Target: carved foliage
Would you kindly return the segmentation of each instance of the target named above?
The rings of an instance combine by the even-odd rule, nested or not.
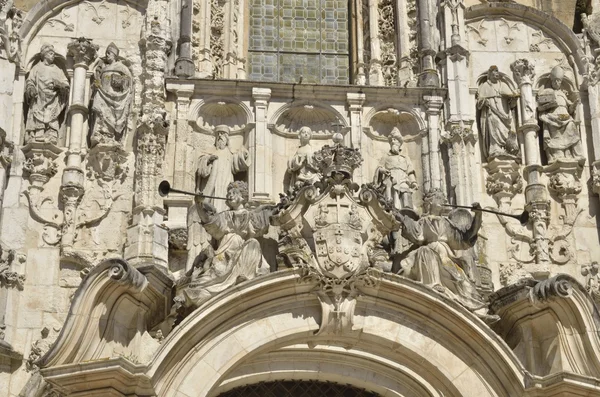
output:
[[[378,21],[381,52],[382,71],[384,77],[385,85],[389,86],[393,86],[397,84],[397,71],[396,30],[396,12],[393,0],[383,0],[378,2]]]

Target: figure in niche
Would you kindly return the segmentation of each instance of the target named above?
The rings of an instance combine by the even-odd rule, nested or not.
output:
[[[246,182],[236,181],[228,185],[226,200],[227,210],[220,212],[211,204],[199,197],[195,197],[196,203],[195,208],[205,230],[216,242],[216,249],[208,245],[202,252],[199,260],[191,272],[189,283],[175,299],[174,312],[182,307],[191,308],[196,308],[211,297],[229,287],[241,282],[269,272],[269,266],[263,257],[260,245],[256,238],[265,234],[268,230],[270,217],[275,210],[276,206],[264,206],[251,210],[245,208],[248,201],[248,188]]]
[[[133,95],[133,77],[131,72],[119,57],[119,48],[112,42],[106,49],[105,57],[101,59],[96,71],[95,90],[93,97],[92,112],[93,116],[90,140],[92,148],[98,144],[106,144],[110,145],[120,142],[127,129],[128,116],[130,112]]]
[[[234,180],[234,175],[247,170],[250,164],[249,152],[244,147],[234,154],[229,148],[229,126],[221,125],[215,128],[215,147],[212,153],[200,156],[196,173],[196,193],[201,193],[208,196],[226,197],[228,187]],[[188,256],[186,269],[192,269],[201,252],[210,242],[210,237],[204,229],[198,216],[198,211],[194,205],[190,208],[187,219],[188,233]],[[205,199],[215,208],[215,212],[219,213],[227,209],[226,203],[222,200]]]
[[[519,94],[514,92],[506,83],[501,80],[499,71],[497,66],[491,66],[488,71],[487,80],[479,86],[477,94],[477,108],[481,111],[480,116],[480,127],[483,137],[484,157],[489,160],[501,156],[505,156],[518,158],[519,152],[519,145],[517,139],[516,131],[513,120],[512,110],[516,107]]]
[[[43,44],[39,55],[40,59],[32,68],[26,79],[25,97],[28,107],[25,142],[45,142],[54,144],[58,143],[59,130],[61,125],[61,115],[66,107],[69,91],[69,82],[64,71],[55,64],[55,51],[53,45]]]
[[[552,69],[550,76],[551,84],[551,88],[547,88],[540,91],[537,98],[538,108],[543,126],[543,134],[544,148],[547,155],[548,163],[552,163],[559,159],[570,159],[583,160],[584,158],[579,132],[573,117],[576,108],[580,101],[579,97],[577,96],[571,100],[566,92],[561,88],[564,77],[564,71],[561,66],[557,66]]]
[[[300,129],[298,133],[298,137],[300,141],[300,146],[292,158],[288,162],[289,186],[287,190],[290,195],[296,190],[306,185],[310,185],[320,180],[321,176],[313,156],[314,151],[310,143],[312,136],[312,130],[308,127],[305,126]]]
[[[433,195],[430,201],[425,201],[424,205],[425,215],[418,219],[413,219],[404,213],[397,213],[396,218],[402,222],[402,235],[415,246],[401,262],[400,274],[429,286],[438,292],[455,300],[485,319],[490,320],[480,309],[484,309],[486,305],[482,297],[476,289],[474,282],[469,276],[474,274],[473,269],[474,264],[465,257],[463,251],[467,250],[475,245],[482,220],[482,213],[477,210],[474,217],[465,209],[455,209],[447,216],[441,216],[443,197],[439,195]],[[473,208],[480,208],[479,203],[474,203]]]
[[[418,186],[411,160],[402,152],[403,138],[398,128],[394,127],[389,136],[390,151],[382,158],[376,171],[374,177],[374,184],[379,187],[385,186],[385,197],[393,203],[394,207],[398,209],[405,208],[413,208],[412,197],[413,191],[418,189]]]

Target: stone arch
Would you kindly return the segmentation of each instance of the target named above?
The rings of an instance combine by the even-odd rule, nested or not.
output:
[[[538,28],[544,33],[557,42],[560,50],[568,57],[572,56],[580,75],[586,74],[586,57],[580,41],[572,30],[566,25],[556,18],[535,8],[515,3],[500,3],[496,2],[470,6],[465,11],[465,18],[467,23],[473,22],[488,17],[517,17],[524,23]]]
[[[294,101],[283,106],[274,113],[270,118],[269,124],[272,131],[277,134],[285,137],[296,138],[298,130],[304,126],[310,127],[313,132],[313,139],[330,139],[336,131],[332,124],[341,124],[341,132],[348,130],[348,124],[346,118],[331,106],[316,102],[303,100],[304,101]]]
[[[252,111],[244,102],[227,97],[211,97],[205,100],[195,100],[190,107],[188,115],[188,120],[196,130],[212,135],[214,127],[223,124],[228,125],[231,129],[230,135],[237,135],[242,134],[252,128],[254,124],[253,121],[254,117]]]
[[[472,395],[489,396],[504,396],[521,395],[524,389],[524,373],[522,367],[503,341],[480,321],[460,306],[434,293],[422,285],[394,275],[383,275],[379,288],[365,289],[357,305],[354,320],[354,331],[348,335],[314,335],[319,328],[321,312],[318,300],[312,292],[314,285],[298,282],[299,271],[292,270],[270,274],[235,287],[205,304],[183,321],[171,334],[153,358],[146,373],[151,378],[158,396],[213,396],[244,378],[259,381],[265,374],[258,363],[275,354],[292,367],[283,370],[277,377],[296,372],[305,364],[303,375],[308,378],[317,373],[310,365],[318,360],[314,348],[323,350],[321,357],[347,357],[341,365],[347,372],[321,367],[319,379],[335,381],[345,374],[354,386],[382,392],[365,367],[366,360],[377,363],[379,377],[411,380],[412,388],[422,395],[436,395],[431,390],[440,390],[448,396]],[[402,395],[401,387],[392,382],[387,385],[390,395]],[[361,376],[348,376],[358,369]],[[244,367],[252,370],[244,372]]]
[[[418,139],[420,133],[427,130],[427,126],[425,121],[418,112],[413,109],[397,105],[391,106],[382,104],[373,108],[365,115],[364,122],[364,132],[373,139],[381,141],[387,141],[389,134],[394,127],[398,127],[405,139],[409,141]]]

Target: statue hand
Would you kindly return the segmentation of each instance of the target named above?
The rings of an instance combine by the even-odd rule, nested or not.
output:
[[[208,163],[210,164],[214,162],[214,161],[218,159],[218,156],[214,155],[210,155],[209,160],[208,158]]]
[[[482,208],[479,202],[473,202],[471,205],[472,209],[477,210],[483,209]]]

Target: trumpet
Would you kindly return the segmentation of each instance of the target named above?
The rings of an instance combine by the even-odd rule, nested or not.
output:
[[[489,209],[479,208],[474,207],[470,206],[455,205],[449,204],[441,204],[445,207],[460,208],[469,209],[473,211],[477,211],[490,213],[500,215],[511,218],[516,219],[523,225],[527,224],[530,216],[529,211],[525,210],[520,214],[510,214],[497,211]]]
[[[177,189],[171,187],[168,181],[164,180],[159,184],[158,189],[159,195],[162,197],[166,197],[170,192],[194,196],[202,198],[207,198],[221,200],[227,200],[227,198],[205,195],[201,193],[195,193]]]

